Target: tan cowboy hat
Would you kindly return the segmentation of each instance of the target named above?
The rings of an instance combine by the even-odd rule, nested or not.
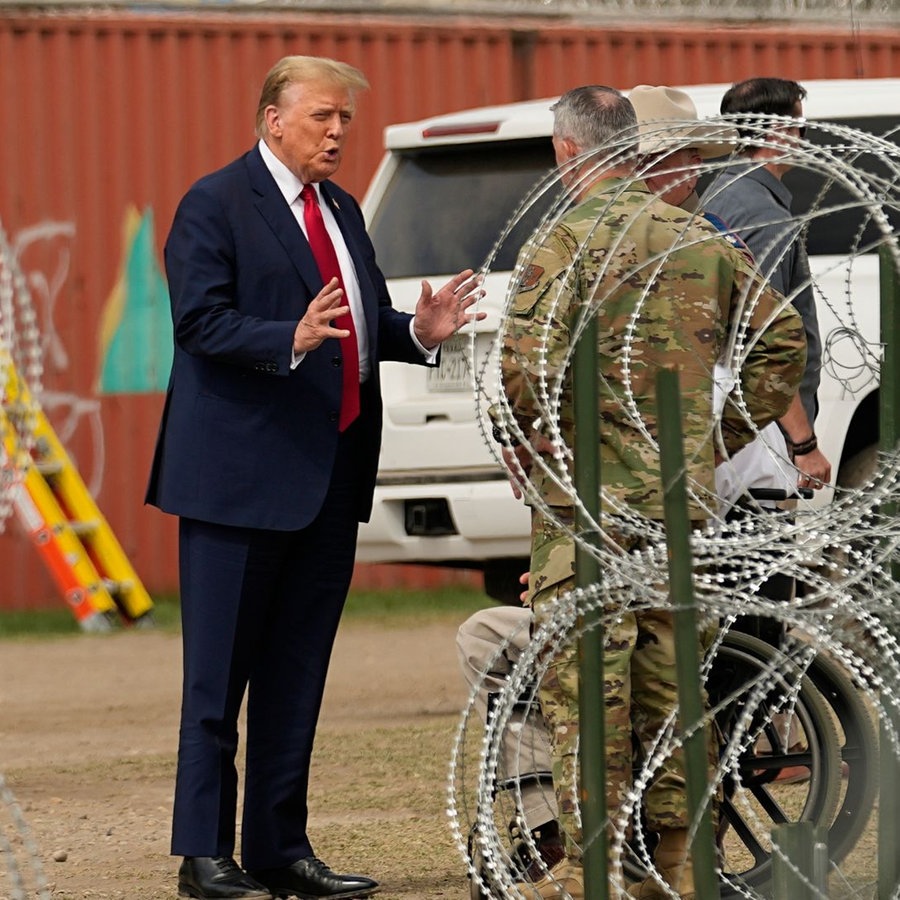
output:
[[[734,128],[699,119],[695,105],[686,92],[666,86],[638,85],[629,92],[628,97],[634,107],[639,125],[640,142],[639,153],[647,155],[689,147],[696,149],[700,157],[705,159],[724,156],[733,150],[738,136]]]

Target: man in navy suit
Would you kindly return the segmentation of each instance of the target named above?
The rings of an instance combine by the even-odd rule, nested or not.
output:
[[[434,366],[440,343],[464,324],[485,316],[470,309],[482,292],[467,269],[436,292],[424,281],[414,316],[393,309],[358,204],[329,179],[338,170],[358,91],[369,87],[362,72],[334,60],[294,56],[278,61],[265,80],[257,113],[258,144],[238,160],[194,183],[178,207],[165,250],[175,337],[175,354],[146,501],[178,516],[184,676],[171,853],[185,858],[179,870],[179,895],[197,898],[367,897],[379,888],[370,877],[337,874],[315,856],[307,832],[307,792],[310,758],[330,654],[352,574],[358,525],[370,515],[380,444],[381,416],[378,363],[387,359]],[[235,861],[237,719],[247,693],[246,765],[241,834],[241,868]],[[324,239],[340,272],[328,279],[317,248]],[[311,203],[319,216],[317,226],[307,218]]]

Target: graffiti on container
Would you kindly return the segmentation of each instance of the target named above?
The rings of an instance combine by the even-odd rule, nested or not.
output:
[[[99,395],[147,393],[164,391],[173,355],[172,331],[166,282],[157,260],[153,238],[153,215],[150,209],[141,213],[131,205],[124,215],[118,277],[103,306],[97,330],[98,370],[92,396],[41,387],[44,371],[64,372],[85,361],[83,350],[75,358],[55,322],[56,313],[71,267],[71,243],[77,230],[73,222],[48,220],[21,229],[8,244],[15,266],[23,277],[15,304],[20,320],[12,325],[21,340],[24,336],[22,316],[34,315],[37,323],[39,352],[30,356],[38,361],[36,370],[21,373],[33,387],[62,444],[71,449],[75,432],[85,424],[91,436],[91,472],[78,468],[88,488],[95,496],[101,489],[105,464],[104,436]],[[45,253],[42,264],[25,266],[23,261],[29,250]]]
[[[96,390],[100,394],[145,393],[165,391],[173,356],[173,342],[168,289],[155,252],[153,212],[149,208],[141,214],[131,205],[126,211],[122,232],[120,266],[117,280],[105,304],[99,327],[100,364]]]

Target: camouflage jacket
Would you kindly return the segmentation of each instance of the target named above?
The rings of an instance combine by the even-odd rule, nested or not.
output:
[[[599,318],[598,354],[601,479],[605,489],[636,512],[655,519],[664,517],[656,433],[655,377],[661,366],[679,371],[691,519],[707,518],[709,508],[695,498],[714,494],[713,370],[725,351],[730,330],[737,327],[740,387],[751,418],[759,428],[785,414],[804,370],[806,347],[802,321],[792,306],[759,277],[744,254],[724,241],[712,225],[653,196],[642,181],[603,179],[548,232],[533,237],[520,253],[517,286],[503,342],[501,362],[503,387],[521,431],[551,434],[549,418],[555,418],[566,446],[573,447],[574,420],[571,375],[571,345],[586,311]],[[731,454],[754,436],[732,404],[727,404],[721,420],[724,444]],[[570,506],[571,499],[538,464],[530,476],[542,498],[552,506]],[[546,402],[558,390],[558,407]]]

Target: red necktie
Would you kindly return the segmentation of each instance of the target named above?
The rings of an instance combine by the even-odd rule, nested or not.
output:
[[[344,291],[340,305],[347,305],[349,301],[342,277],[335,249],[324,223],[316,192],[310,183],[303,187],[301,194],[304,204],[304,220],[308,240],[324,285],[336,276],[340,286]],[[338,430],[343,431],[358,417],[360,410],[359,371],[359,354],[356,331],[350,312],[334,321],[335,327],[349,330],[350,334],[341,344],[343,357],[343,388]]]

